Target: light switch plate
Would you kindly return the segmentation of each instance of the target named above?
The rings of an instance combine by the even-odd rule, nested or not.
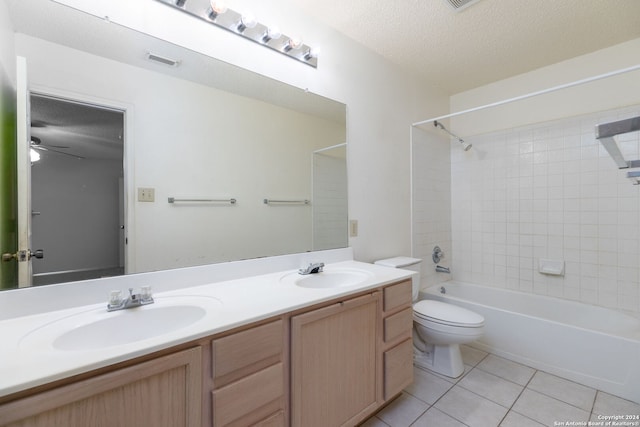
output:
[[[349,237],[357,237],[358,235],[358,221],[356,220],[350,220],[349,223]]]
[[[138,188],[138,201],[141,202],[154,202],[155,200],[155,189],[153,188]]]

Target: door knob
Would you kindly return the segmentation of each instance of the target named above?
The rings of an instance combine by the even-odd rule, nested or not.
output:
[[[43,249],[39,249],[34,251],[28,250],[19,251],[15,253],[2,253],[2,261],[7,262],[15,259],[21,262],[29,260],[34,257],[38,259],[44,258],[44,253]]]
[[[33,252],[29,251],[29,258],[35,257],[35,258],[39,259],[43,259],[44,257],[44,253],[43,249],[39,249],[34,251]]]

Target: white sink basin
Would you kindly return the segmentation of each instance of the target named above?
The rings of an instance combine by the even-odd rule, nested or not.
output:
[[[220,301],[215,298],[203,296],[176,296],[156,298],[153,304],[119,311],[107,312],[105,307],[74,314],[46,324],[32,331],[23,337],[19,347],[26,348],[46,344],[57,350],[68,351],[85,351],[96,350],[138,342],[170,333],[191,326],[204,319],[208,310],[220,305]]]
[[[354,286],[362,283],[368,279],[372,278],[373,274],[364,270],[352,269],[329,269],[325,268],[325,271],[319,273],[306,275],[301,275],[297,273],[289,273],[280,280],[284,283],[291,284],[305,288],[321,289],[343,287]]]

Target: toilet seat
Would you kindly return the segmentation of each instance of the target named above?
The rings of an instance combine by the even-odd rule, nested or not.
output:
[[[421,321],[433,322],[439,324],[453,327],[476,328],[480,328],[484,326],[484,317],[467,309],[443,302],[432,300],[422,300],[413,305],[414,314],[414,318],[418,323],[422,323]]]

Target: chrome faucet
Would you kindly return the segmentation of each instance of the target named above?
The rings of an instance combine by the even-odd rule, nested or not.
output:
[[[437,265],[436,268],[436,272],[446,273],[450,274],[450,268]]]
[[[111,311],[122,310],[154,303],[151,292],[151,286],[143,286],[140,293],[136,294],[133,293],[133,288],[129,288],[129,297],[124,300],[121,296],[121,291],[117,290],[110,293],[110,298],[107,307],[107,311]]]
[[[311,263],[305,268],[299,268],[298,273],[302,275],[315,274],[323,271],[325,264],[321,262],[319,263]]]

